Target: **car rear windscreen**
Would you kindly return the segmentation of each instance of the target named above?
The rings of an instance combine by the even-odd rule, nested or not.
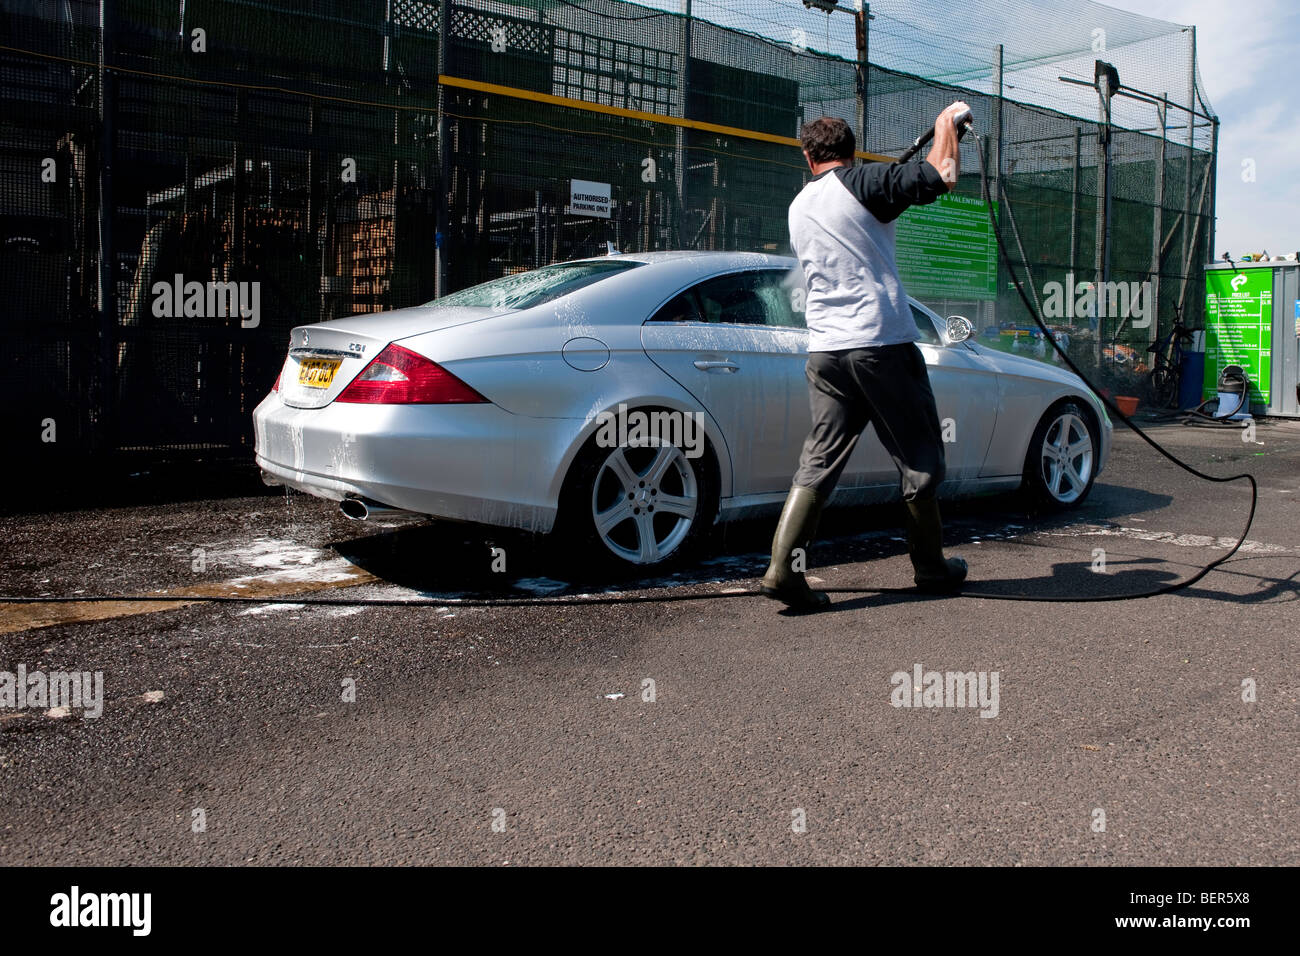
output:
[[[615,274],[644,265],[640,262],[625,260],[609,261],[587,261],[555,264],[527,272],[507,276],[470,287],[429,302],[427,306],[455,306],[524,309],[539,305],[575,291]]]

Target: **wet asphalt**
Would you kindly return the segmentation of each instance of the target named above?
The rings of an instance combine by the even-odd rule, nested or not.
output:
[[[18,595],[231,593],[233,581],[254,597],[245,604],[115,605],[79,621],[65,608],[0,607],[0,672],[102,672],[103,715],[0,706],[0,864],[1122,864],[1295,864],[1300,862],[1300,610],[1300,423],[1260,422],[1252,445],[1235,432],[1156,424],[1151,433],[1197,467],[1219,475],[1251,470],[1260,482],[1259,514],[1241,553],[1189,589],[1161,597],[1115,602],[1010,603],[988,595],[1121,595],[1185,579],[1224,552],[1246,521],[1246,486],[1206,484],[1175,469],[1121,429],[1110,465],[1083,507],[1057,516],[1031,512],[1018,496],[997,496],[946,508],[948,549],[969,559],[973,596],[932,598],[908,592],[838,592],[830,612],[800,617],[750,593],[763,570],[771,520],[729,526],[701,561],[653,578],[567,568],[534,536],[412,521],[347,522],[326,502],[262,487],[248,466],[215,465],[200,474],[155,466],[113,485],[14,502],[0,518],[0,593]],[[811,571],[830,588],[908,588],[911,572],[894,507],[836,513],[810,555]],[[997,675],[996,705],[932,707],[910,688],[915,670]],[[428,599],[420,608],[307,603],[361,598]],[[464,599],[492,598],[579,601],[486,607]]]

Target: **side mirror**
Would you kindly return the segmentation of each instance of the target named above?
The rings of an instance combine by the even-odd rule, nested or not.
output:
[[[951,344],[956,344],[966,341],[974,334],[974,327],[972,322],[964,316],[954,315],[946,318],[946,339]]]

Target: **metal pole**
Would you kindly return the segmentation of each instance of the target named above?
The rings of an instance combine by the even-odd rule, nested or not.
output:
[[[1081,127],[1075,127],[1074,134],[1074,158],[1072,174],[1069,265],[1071,273],[1077,264],[1078,240],[1078,216],[1081,158]],[[1075,290],[1069,289],[1065,293],[1072,298]]]
[[[313,243],[317,243],[317,220],[320,214],[321,196],[321,185],[318,181],[318,165],[316,161],[316,120],[315,99],[310,99],[307,105],[308,110],[307,121],[308,147],[306,160],[307,174],[307,202],[305,218],[304,261],[309,262],[312,255],[318,250],[313,248]],[[326,281],[325,258],[321,249],[317,282],[318,320],[323,321],[325,317],[326,299]]]
[[[676,231],[678,248],[685,248],[685,207],[687,197],[685,191],[686,166],[685,129],[679,126],[676,130],[675,169],[674,171],[677,201]],[[678,75],[678,86],[681,114],[682,118],[687,118],[687,101],[689,86],[689,67],[692,43],[691,30],[692,0],[683,0],[683,14],[680,36],[682,62]]]
[[[1099,114],[1097,152],[1097,187],[1095,217],[1094,268],[1094,281],[1100,282],[1102,278],[1105,225],[1105,195],[1107,137],[1105,99],[1105,93],[1101,92],[1099,103]],[[1100,89],[1104,91],[1108,81],[1103,77],[1098,81]]]
[[[1217,118],[1212,121],[1211,177],[1210,181],[1212,185],[1210,196],[1208,234],[1207,259],[1212,261],[1215,257],[1216,234],[1217,176],[1217,158],[1219,134],[1219,122]]]
[[[1097,202],[1094,271],[1096,285],[1093,313],[1096,318],[1095,356],[1097,363],[1101,365],[1104,335],[1102,311],[1103,294],[1101,283],[1108,281],[1109,263],[1110,194],[1110,163],[1111,149],[1110,100],[1111,92],[1109,75],[1103,71],[1097,78],[1100,117],[1099,132],[1099,192]]]
[[[710,251],[718,250],[717,239],[717,229],[719,210],[718,188],[720,183],[719,172],[719,160],[715,158],[711,161],[712,169],[712,194],[710,203],[709,244]]]
[[[249,179],[247,165],[253,152],[243,147],[242,139],[237,136],[233,141],[231,154],[232,169],[230,209],[231,225],[231,249],[229,262],[235,273],[235,278],[242,279],[245,264],[246,238],[245,226],[249,195]],[[240,124],[248,119],[248,90],[240,88],[236,91],[234,130],[240,130]],[[212,194],[215,202],[216,190],[212,189]]]
[[[1113,157],[1113,129],[1111,125],[1110,104],[1108,99],[1107,106],[1107,114],[1105,134],[1106,138],[1104,153],[1103,231],[1101,253],[1101,278],[1103,282],[1109,282],[1112,239]]]
[[[100,0],[100,45],[99,70],[100,156],[98,183],[99,214],[98,219],[98,270],[97,274],[99,321],[100,408],[103,418],[100,436],[102,442],[116,445],[116,339],[118,319],[117,311],[113,230],[114,199],[113,190],[113,172],[115,148],[115,104],[116,78],[111,72],[112,48],[115,42],[116,14],[114,0]]]
[[[543,213],[541,192],[539,188],[535,193],[534,222],[534,268],[539,268],[542,264],[542,219]]]
[[[857,0],[857,10],[855,14],[855,42],[857,53],[857,88],[856,92],[857,104],[857,120],[858,148],[866,150],[870,138],[869,123],[869,24],[871,19],[870,4],[861,0]]]
[[[1211,189],[1210,177],[1211,169],[1207,164],[1206,173],[1203,178],[1200,195],[1197,201],[1197,213],[1194,221],[1191,242],[1194,249],[1198,238],[1203,217],[1201,210],[1203,209],[1206,198],[1206,192]],[[1192,273],[1191,267],[1184,274],[1179,296],[1179,303],[1180,309],[1184,308],[1189,284]]]
[[[993,199],[1001,201],[1003,184],[1002,177],[1003,139],[1004,73],[1004,46],[998,43],[995,48],[993,84],[994,94],[994,134],[991,140],[995,152],[991,162],[994,178],[994,185],[991,195]]]
[[[1152,254],[1151,269],[1151,300],[1148,304],[1148,311],[1155,307],[1155,320],[1148,326],[1148,342],[1154,342],[1158,337],[1159,318],[1158,309],[1161,273],[1161,242],[1163,234],[1163,212],[1167,135],[1167,103],[1163,102],[1156,107],[1161,129],[1155,173],[1155,202],[1153,210]]]
[[[863,29],[864,37],[862,59],[863,73],[864,128],[861,148],[865,150],[867,144],[870,140],[870,67],[869,57],[870,35],[870,23],[872,19],[869,2],[864,4]]]
[[[437,93],[437,113],[438,129],[437,142],[439,166],[439,176],[436,193],[435,238],[435,297],[440,297],[448,293],[448,258],[445,252],[449,229],[449,195],[451,162],[449,140],[449,122],[446,112],[447,87],[439,83]],[[447,69],[449,44],[448,40],[451,21],[449,0],[444,0],[439,5],[438,56],[437,71],[442,72]]]
[[[1184,205],[1184,225],[1182,239],[1182,267],[1185,273],[1190,273],[1191,235],[1192,189],[1194,150],[1195,118],[1196,75],[1196,26],[1189,27],[1190,36],[1188,87],[1188,110],[1186,126],[1187,136],[1187,160]]]
[[[391,61],[392,0],[387,1],[383,28],[382,65],[386,90],[392,93],[395,103],[392,119],[393,139],[392,183],[393,197],[391,212],[391,255],[387,264],[389,281],[387,307],[393,308],[407,304],[403,299],[404,290],[399,291],[399,276],[396,264],[398,253],[398,213],[400,206],[400,165],[399,160],[401,111],[395,107],[401,96],[401,80],[394,82]],[[376,297],[382,295],[382,284],[376,284]]]

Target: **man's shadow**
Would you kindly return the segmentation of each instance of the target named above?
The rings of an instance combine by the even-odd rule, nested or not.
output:
[[[1091,561],[1064,561],[1053,564],[1051,573],[1034,577],[968,580],[959,593],[946,595],[925,594],[914,589],[873,589],[865,586],[860,595],[843,600],[833,600],[831,607],[819,613],[879,608],[896,604],[937,601],[951,601],[961,598],[1069,603],[1137,599],[1191,577],[1194,572],[1182,574],[1156,567],[1168,563],[1158,558],[1136,558],[1116,560],[1111,558],[1104,573],[1096,571]],[[1208,588],[1198,584],[1171,593],[1232,604],[1248,605],[1283,599],[1300,601],[1300,569],[1285,578],[1276,578],[1245,574],[1261,586],[1252,593],[1242,594]],[[1232,559],[1214,571],[1226,574],[1244,574],[1232,565],[1258,559],[1254,555]],[[795,615],[809,612],[787,610],[781,613]],[[851,594],[854,589],[844,588],[838,594]]]

